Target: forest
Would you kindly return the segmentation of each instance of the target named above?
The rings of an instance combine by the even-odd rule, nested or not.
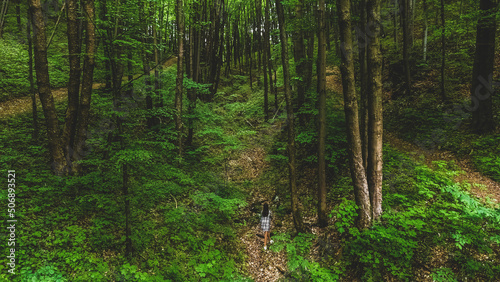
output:
[[[0,155],[2,227],[0,246],[0,281],[500,281],[500,35],[499,0],[33,0],[21,1],[0,0]],[[270,231],[265,234],[264,219],[270,219]]]

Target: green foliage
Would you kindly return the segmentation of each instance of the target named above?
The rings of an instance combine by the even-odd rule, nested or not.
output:
[[[499,270],[496,266],[500,258],[494,253],[498,248],[498,232],[500,232],[500,210],[491,206],[483,204],[467,192],[467,185],[454,182],[453,178],[459,173],[456,169],[456,165],[450,162],[439,161],[434,163],[434,170],[418,163],[389,147],[384,147],[384,212],[380,220],[371,228],[359,232],[355,226],[356,208],[353,201],[344,199],[332,213],[336,219],[335,226],[341,235],[344,246],[344,253],[350,266],[361,266],[363,270],[363,279],[367,281],[377,281],[386,279],[388,275],[403,281],[411,281],[419,265],[428,262],[433,255],[429,250],[435,247],[445,247],[452,255],[452,260],[460,268],[454,273],[445,268],[435,270],[432,275],[436,281],[451,281],[473,277],[485,280],[490,280],[499,275]],[[488,256],[488,260],[477,259],[477,254]]]
[[[343,198],[342,202],[331,212],[330,217],[335,217],[336,220],[334,225],[339,233],[342,234],[346,232],[350,235],[355,237],[359,237],[359,230],[355,226],[355,221],[358,215],[357,210],[358,208],[354,201]]]
[[[486,174],[496,181],[500,181],[500,156],[499,158],[500,150],[500,135],[491,135],[480,137],[479,139],[472,142],[473,148],[473,161],[479,170]]]
[[[29,81],[26,79],[28,71],[27,63],[28,61],[28,53],[20,44],[13,40],[0,39],[0,102],[17,97],[23,96],[29,94]]]
[[[437,282],[454,282],[458,281],[454,278],[455,276],[453,272],[450,268],[440,268],[435,270],[431,273],[433,280]]]
[[[289,273],[287,274],[290,279],[300,279],[303,281],[336,281],[340,278],[336,273],[332,273],[329,269],[322,267],[318,262],[312,261],[307,259],[313,241],[315,237],[314,234],[300,233],[292,239],[289,233],[282,233],[274,236],[275,243],[271,245],[270,249],[278,252],[284,249],[286,249],[288,260]]]
[[[56,267],[47,265],[33,272],[28,274],[25,271],[26,275],[24,281],[36,282],[40,281],[41,282],[59,282],[68,281],[68,280],[64,278],[62,274]]]

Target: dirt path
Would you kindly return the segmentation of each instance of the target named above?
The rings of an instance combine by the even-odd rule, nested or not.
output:
[[[480,184],[478,185],[472,185],[470,192],[477,197],[483,199],[488,197],[496,203],[500,203],[500,184],[476,170],[470,159],[464,158],[458,159],[452,152],[439,150],[429,151],[419,147],[416,145],[398,138],[396,134],[388,131],[384,129],[384,142],[401,151],[408,153],[416,160],[420,160],[420,156],[424,156],[424,163],[428,166],[432,166],[432,162],[440,160],[450,161],[454,161],[464,173],[456,177],[455,181],[459,182],[466,181],[471,184]],[[327,88],[332,91],[342,94],[341,74],[338,67],[329,66],[327,69]]]
[[[11,117],[15,115],[24,113],[32,111],[32,103],[31,96],[27,96],[25,97],[13,99],[0,103],[0,119],[3,119]],[[55,103],[59,103],[67,100],[67,88],[63,87],[64,88],[56,88],[52,89],[52,93]],[[169,57],[163,65],[163,69],[171,66],[177,62],[177,57]],[[104,84],[102,83],[94,83],[92,88],[95,89],[101,88]],[[41,108],[41,104],[37,94],[36,104],[37,102],[37,108]],[[136,78],[142,74],[138,74],[133,77]],[[154,73],[153,69],[150,73]]]
[[[238,231],[239,236],[242,246],[240,247],[245,248],[246,260],[246,270],[253,280],[260,282],[276,281],[282,277],[287,268],[286,252],[276,252],[269,250],[264,250],[263,234],[258,221],[261,206],[263,202],[269,199],[269,195],[265,195],[265,188],[252,186],[247,189],[249,196],[247,200],[248,204],[246,208],[242,210],[239,217],[245,220],[246,225]],[[227,181],[233,181],[241,183],[247,181],[255,181],[264,174],[269,165],[268,161],[266,161],[266,153],[263,147],[258,144],[250,144],[251,148],[246,149],[229,159],[226,171],[226,177]],[[279,127],[271,127],[267,130],[258,134],[269,134],[273,135],[279,131]],[[273,225],[272,233],[286,232],[284,227],[277,228]],[[263,139],[258,138],[260,142]]]

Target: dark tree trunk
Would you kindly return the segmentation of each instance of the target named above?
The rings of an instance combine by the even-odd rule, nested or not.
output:
[[[46,122],[49,150],[51,161],[51,168],[54,174],[59,175],[67,174],[68,170],[66,160],[64,156],[61,140],[59,132],[59,128],[54,101],[51,90],[48,67],[46,44],[45,25],[40,0],[29,0],[29,4],[32,15],[32,19],[34,31],[34,48],[35,66],[38,89],[41,102]]]
[[[401,15],[403,23],[403,63],[404,67],[405,87],[406,95],[411,95],[411,84],[410,61],[409,55],[410,49],[410,29],[409,2],[413,0],[403,0],[403,10],[402,8],[403,13]]]
[[[498,3],[494,0],[480,0],[480,8],[481,14],[477,24],[476,47],[473,69],[471,92],[472,129],[477,133],[481,134],[490,132],[495,129],[495,124],[493,115],[492,98],[494,94],[493,81],[493,77],[495,50],[495,40],[496,28],[495,11]]]
[[[371,34],[373,35],[369,40],[367,55],[369,90],[368,100],[369,104],[369,121],[368,130],[369,134],[368,153],[368,163],[367,176],[370,193],[372,212],[372,219],[377,220],[382,213],[382,147],[383,143],[382,139],[383,135],[382,97],[382,58],[380,44],[380,24],[381,20],[380,13],[380,0],[367,0],[367,18],[368,22],[372,28]]]
[[[424,39],[422,43],[423,55],[424,62],[428,61],[427,60],[427,35],[429,30],[429,26],[427,23],[427,2],[428,1],[424,0],[423,4],[424,14]]]
[[[65,153],[67,157],[67,162],[71,163],[75,148],[74,147],[74,138],[76,130],[77,121],[77,117],[79,109],[79,99],[81,68],[80,62],[81,44],[79,28],[80,24],[78,9],[78,1],[74,0],[69,0],[67,3],[67,32],[68,40],[69,62],[70,69],[69,73],[68,90],[68,105],[66,113],[65,122],[62,137],[62,142],[65,147]]]
[[[176,82],[175,95],[175,118],[177,137],[178,152],[179,164],[182,160],[183,148],[182,140],[183,134],[182,109],[182,102],[183,80],[183,67],[184,47],[183,48],[184,29],[183,0],[176,0],[176,21],[178,36],[178,47],[177,70]]]
[[[337,0],[339,26],[340,32],[340,40],[344,44],[343,49],[341,69],[344,100],[344,105],[347,128],[349,164],[354,187],[356,203],[359,209],[357,221],[357,225],[362,229],[368,228],[371,224],[372,220],[372,216],[369,190],[365,170],[362,158],[361,141],[359,127],[357,99],[355,87],[354,66],[352,41],[350,9],[350,0]]]
[[[301,232],[304,231],[303,222],[299,206],[299,197],[296,185],[295,143],[294,119],[290,85],[290,79],[288,55],[288,44],[286,36],[286,31],[284,19],[284,10],[280,0],[276,0],[276,3],[280,34],[280,40],[282,49],[281,56],[282,60],[285,94],[287,113],[288,141],[287,149],[288,153],[289,183],[291,198],[292,213],[295,227],[297,232]]]
[[[20,0],[16,3],[16,14],[17,22],[18,32],[20,36],[22,31],[21,17]]]
[[[27,17],[27,29],[28,51],[29,58],[28,65],[29,67],[28,78],[30,85],[30,89],[32,104],[33,133],[32,136],[33,140],[37,140],[39,135],[38,120],[37,109],[36,98],[36,94],[34,85],[33,70],[33,48],[31,30],[31,25],[32,25],[30,12],[28,10]]]
[[[86,41],[86,50],[83,67],[82,86],[78,115],[75,139],[75,153],[74,160],[79,161],[83,156],[83,149],[87,136],[88,122],[89,124],[90,109],[93,81],[93,74],[95,63],[95,57],[97,50],[95,20],[95,15],[94,0],[83,0],[83,6],[85,17]],[[78,166],[74,166],[77,168],[75,172],[79,171]]]
[[[361,148],[362,152],[363,166],[366,170],[367,166],[368,148],[368,88],[367,59],[366,57],[367,53],[368,35],[365,33],[367,25],[366,0],[360,0],[360,17],[361,29],[358,31],[364,34],[358,34],[358,46],[360,66],[360,115],[359,113],[360,121]]]
[[[319,0],[318,17],[318,50],[317,73],[317,90],[319,97],[319,123],[318,146],[318,223],[320,227],[326,227],[328,222],[327,215],[326,197],[327,193],[326,182],[325,155],[326,129],[326,49],[325,4],[325,0]]]
[[[442,43],[441,50],[441,81],[440,85],[441,95],[443,101],[446,101],[445,84],[445,63],[446,61],[445,54],[445,11],[444,0],[441,0],[441,26],[442,28],[441,33],[442,31],[441,38],[441,45]]]
[[[303,13],[303,0],[296,1],[295,12],[296,20],[299,24],[293,34],[294,55],[295,67],[295,71],[300,80],[297,83],[297,109],[299,112],[298,117],[300,125],[305,125],[305,116],[301,113],[301,109],[305,102],[305,86],[304,75],[306,68],[306,62],[304,40],[304,30],[302,29]]]

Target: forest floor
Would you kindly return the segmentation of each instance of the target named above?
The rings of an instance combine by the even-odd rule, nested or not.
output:
[[[270,167],[266,152],[269,146],[269,142],[274,142],[278,135],[283,129],[284,121],[276,119],[272,125],[266,127],[262,126],[252,144],[247,144],[247,148],[228,161],[228,167],[227,180],[239,183],[250,182],[248,204],[246,208],[241,212],[240,217],[246,224],[237,232],[247,257],[246,270],[255,281],[275,281],[286,276],[288,270],[286,250],[276,252],[263,249],[263,237],[259,222],[259,216],[262,204],[274,198],[273,192],[275,183],[266,183],[266,181],[259,181],[259,178],[264,178]],[[396,132],[384,131],[384,142],[431,167],[433,162],[438,160],[453,161],[464,172],[456,177],[457,182],[467,181],[472,184],[470,192],[477,197],[483,199],[489,196],[495,203],[500,203],[500,183],[494,181],[476,170],[470,159],[457,157],[451,152],[439,150],[429,151],[398,137]],[[31,97],[25,97],[0,103],[0,118],[8,118],[21,113],[31,111]],[[342,91],[341,75],[338,67],[330,66],[327,70],[327,89],[341,95]],[[304,222],[310,231],[319,237],[326,238],[335,241],[335,237],[326,229],[321,229],[315,226],[316,216],[304,216]],[[272,236],[278,233],[290,232],[293,228],[291,215],[287,214],[284,218],[279,218],[272,230]],[[67,97],[67,88],[59,88],[51,90],[56,103],[64,101]],[[299,183],[299,189],[313,189],[315,177],[315,171],[302,173],[312,175],[305,180],[306,183]],[[315,258],[319,257],[319,250],[318,241],[312,248],[311,257]],[[174,65],[177,59],[173,57],[165,62],[164,67]],[[93,88],[96,89],[102,87],[103,83],[94,83]],[[336,254],[340,252],[340,249],[336,248],[332,252]],[[338,246],[338,242],[329,242],[334,246]],[[286,178],[278,181],[287,183]]]
[[[246,224],[239,230],[238,235],[246,254],[247,260],[246,270],[256,282],[275,281],[281,278],[287,269],[286,251],[274,252],[268,249],[264,251],[264,238],[258,221],[258,217],[261,211],[262,204],[269,201],[273,189],[269,187],[263,187],[257,184],[259,178],[263,176],[269,168],[269,163],[266,159],[267,155],[265,145],[260,140],[267,138],[273,140],[280,131],[282,122],[279,121],[266,129],[259,130],[256,143],[248,144],[249,148],[234,156],[228,163],[229,167],[227,177],[229,181],[240,182],[251,182],[255,184],[246,189],[249,193],[249,197],[247,200],[247,206],[239,216],[244,219]],[[271,237],[277,233],[286,232],[287,227],[283,226],[273,226]]]

